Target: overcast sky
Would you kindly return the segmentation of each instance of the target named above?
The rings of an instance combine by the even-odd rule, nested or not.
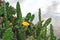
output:
[[[32,14],[37,12],[40,7],[42,11],[42,14],[45,14],[46,12],[47,7],[51,5],[52,3],[52,1],[55,1],[60,2],[59,0],[7,0],[5,0],[11,4],[9,5],[11,5],[16,8],[16,2],[19,1],[20,3],[23,16],[24,16],[29,12],[33,13]]]

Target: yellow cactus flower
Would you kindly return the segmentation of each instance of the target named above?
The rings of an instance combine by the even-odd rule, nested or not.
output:
[[[27,22],[22,22],[22,25],[28,27],[29,25],[29,23]]]
[[[13,24],[14,23],[10,22],[9,25],[12,26]]]

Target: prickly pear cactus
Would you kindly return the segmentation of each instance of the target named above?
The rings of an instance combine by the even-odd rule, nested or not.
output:
[[[2,36],[2,40],[26,40],[26,39],[29,39],[29,37],[32,37],[33,39],[32,40],[49,40],[50,39],[50,40],[57,40],[55,35],[54,35],[53,27],[52,24],[50,24],[51,23],[51,18],[49,18],[43,23],[42,20],[41,20],[42,18],[41,18],[41,9],[39,9],[39,11],[38,11],[38,19],[40,20],[38,22],[37,25],[35,25],[32,23],[34,19],[35,16],[34,14],[32,14],[30,12],[26,15],[26,17],[22,17],[22,12],[21,12],[20,3],[18,1],[16,6],[16,9],[13,8],[13,7],[9,6],[9,3],[7,2],[7,3],[5,3],[5,0],[3,0],[3,5],[2,6],[0,6],[0,16],[3,14],[4,16],[3,17],[4,19],[3,19],[3,23],[1,23],[2,24],[2,29],[0,29],[0,32],[1,32],[0,34],[2,33],[4,35]],[[50,33],[49,36],[47,35],[47,27],[50,24]],[[15,12],[17,14],[17,17],[15,17]],[[58,40],[60,40],[59,38]],[[46,38],[49,38],[49,39]],[[4,31],[2,32],[2,31]],[[4,30],[3,30],[4,29]],[[48,36],[48,37],[47,36]]]

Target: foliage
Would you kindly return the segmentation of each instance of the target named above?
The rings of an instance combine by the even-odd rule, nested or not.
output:
[[[2,26],[1,27],[3,28],[0,28],[0,33],[1,31],[0,35],[2,32],[2,36],[1,34],[3,40],[25,40],[31,37],[33,37],[30,39],[35,40],[50,40],[48,39],[53,40],[57,40],[56,36],[54,34],[53,25],[49,23],[51,23],[51,18],[48,18],[45,22],[44,20],[44,24],[42,21],[41,14],[41,9],[39,9],[38,14],[38,18],[39,20],[37,24],[36,22],[35,26],[32,22],[34,19],[35,15],[30,13],[30,12],[25,16],[27,17],[22,17],[22,12],[21,11],[20,4],[21,3],[17,2],[16,9],[14,9],[11,5],[10,7],[8,1],[6,4],[5,1],[3,1],[3,5],[1,6],[0,7],[0,17],[2,17],[4,18],[2,24],[1,22]],[[50,31],[49,29],[50,33],[49,34],[48,33],[47,35],[48,31],[47,29],[48,25],[50,25]],[[17,14],[17,17],[14,15]],[[2,16],[2,15],[3,15],[4,16]],[[22,23],[23,23],[23,24],[22,25]],[[59,39],[58,38],[58,40],[59,40]]]

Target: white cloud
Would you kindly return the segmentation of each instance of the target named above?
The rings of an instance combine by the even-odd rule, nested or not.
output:
[[[29,12],[31,12],[33,15],[33,13],[37,13],[38,9],[41,8],[41,13],[44,14],[47,12],[47,7],[51,5],[52,3],[52,1],[55,1],[60,2],[60,0],[38,0],[39,1],[35,0],[6,0],[6,2],[9,2],[11,6],[12,5],[15,9],[16,7],[16,5],[17,1],[21,2],[20,3],[23,16],[24,16]],[[60,6],[58,6],[56,12],[60,13]],[[59,14],[56,16],[60,16]],[[53,16],[55,16],[54,14]]]
[[[8,1],[10,4],[11,5],[16,8],[16,2],[19,1],[21,3],[21,7],[23,14],[24,15],[28,13],[29,12],[35,13],[38,9],[39,8],[41,8],[42,12],[42,13],[46,11],[46,8],[49,4],[50,6],[51,1],[43,0],[37,0],[39,1],[35,0],[24,0],[26,1],[23,0],[5,0]]]

